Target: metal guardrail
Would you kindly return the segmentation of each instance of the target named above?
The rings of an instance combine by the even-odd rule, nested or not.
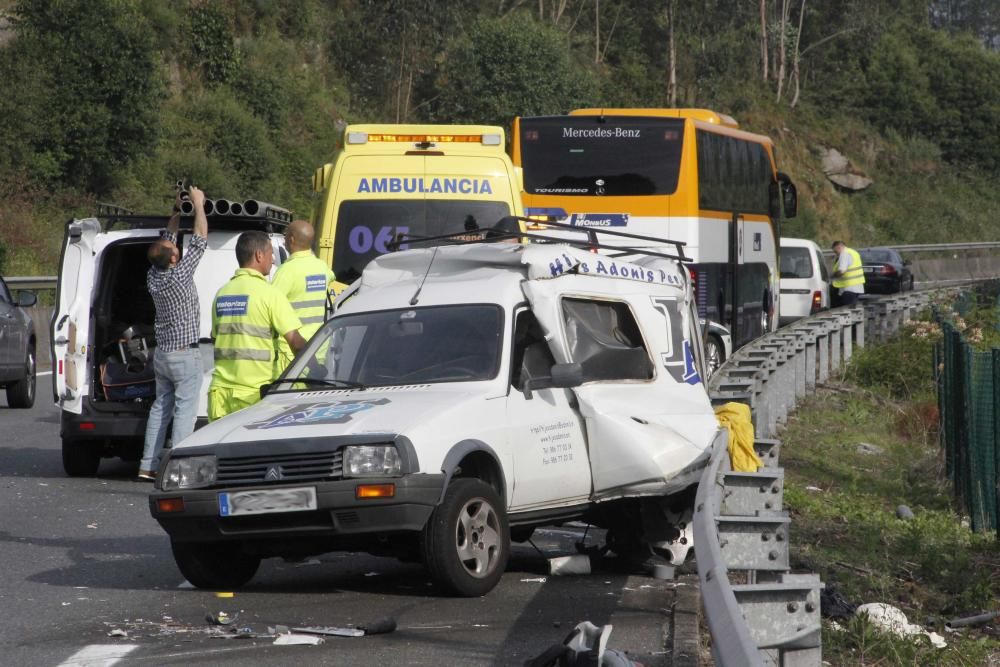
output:
[[[40,290],[55,289],[57,286],[57,276],[31,276],[29,277],[5,277],[4,280],[10,288],[15,289]]]
[[[995,250],[1000,249],[1000,242],[968,242],[962,243],[922,244],[882,245],[869,247],[881,247],[893,249],[899,252],[915,253],[926,252],[969,251],[974,250]],[[833,251],[829,249],[822,250],[824,256],[831,259],[834,255]]]
[[[726,442],[716,441],[711,462],[699,482],[693,521],[700,589],[717,666],[789,665],[819,667],[822,663],[820,592],[824,586],[817,574],[791,574],[789,563],[789,515],[783,508],[784,469],[777,466],[781,443],[773,438],[797,403],[850,359],[854,350],[872,341],[884,341],[897,334],[902,326],[937,295],[956,291],[956,287],[928,291],[903,293],[828,311],[796,322],[751,343],[734,353],[709,380],[708,390],[714,404],[735,401],[750,404],[755,430],[755,448],[765,464],[755,473],[732,472]]]

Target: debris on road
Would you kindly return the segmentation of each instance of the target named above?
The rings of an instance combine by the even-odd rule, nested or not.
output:
[[[591,560],[589,556],[585,554],[578,554],[574,555],[548,558],[549,570],[550,575],[575,575],[590,574],[591,570]]]
[[[546,577],[535,577],[533,578],[523,578],[519,581],[526,583],[545,583],[547,579]]]
[[[314,635],[288,633],[286,634],[279,634],[275,639],[273,645],[318,645],[324,643],[324,638]]]
[[[221,611],[216,614],[212,614],[210,613],[206,615],[206,621],[211,624],[225,626],[230,625],[236,621],[239,616],[238,612],[230,616],[226,611]]]

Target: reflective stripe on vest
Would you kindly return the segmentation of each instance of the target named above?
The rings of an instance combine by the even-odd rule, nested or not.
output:
[[[845,247],[844,252],[848,253],[851,259],[851,263],[847,270],[844,271],[842,275],[834,279],[832,283],[834,288],[841,288],[865,284],[865,281],[861,257],[859,253],[854,249]]]
[[[270,321],[262,322],[256,319],[261,317],[260,300],[267,300],[270,285],[259,272],[241,268],[231,281],[220,290],[213,305],[215,335],[213,385],[255,388],[271,380],[275,355],[274,333]]]

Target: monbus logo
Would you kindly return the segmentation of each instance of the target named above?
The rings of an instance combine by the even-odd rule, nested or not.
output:
[[[494,191],[488,179],[459,178],[384,177],[374,178],[362,177],[357,188],[357,193],[424,193],[492,195]]]

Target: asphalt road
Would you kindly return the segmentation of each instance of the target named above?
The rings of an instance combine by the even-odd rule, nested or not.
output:
[[[193,589],[178,572],[166,536],[147,512],[148,483],[135,481],[136,464],[105,459],[96,478],[66,478],[60,462],[59,412],[49,401],[49,377],[39,377],[39,401],[31,411],[11,410],[0,391],[0,563],[0,664],[41,666],[152,665],[406,665],[520,665],[561,640],[581,621],[614,625],[608,644],[649,667],[669,664],[670,613],[680,583],[607,571],[578,576],[549,576],[545,557],[575,553],[573,545],[584,533],[580,525],[536,531],[535,546],[515,545],[511,563],[499,586],[485,597],[473,599],[442,598],[419,565],[360,554],[330,554],[298,563],[267,559],[250,585],[241,590],[216,592]],[[312,626],[345,627],[365,625],[388,615],[396,620],[395,632],[357,637],[326,636],[320,645],[275,645],[275,629]],[[224,611],[231,625],[212,625],[206,618]]]

